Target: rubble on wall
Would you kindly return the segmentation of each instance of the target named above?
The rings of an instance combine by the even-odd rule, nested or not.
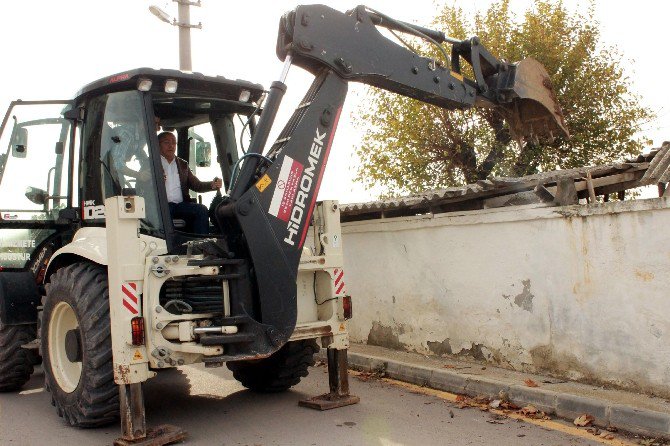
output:
[[[666,193],[665,185],[670,179],[670,142],[666,142],[661,147],[634,159],[619,163],[545,172],[522,177],[496,177],[463,186],[427,191],[421,194],[362,203],[345,204],[341,206],[341,218],[343,222],[417,215],[421,214],[483,209],[527,204],[542,203],[548,206],[559,206],[577,204],[581,198],[594,203],[597,196],[603,196],[603,201],[608,201],[610,194],[617,194],[622,200],[626,190],[646,185],[659,184],[659,195],[669,196],[670,188]]]

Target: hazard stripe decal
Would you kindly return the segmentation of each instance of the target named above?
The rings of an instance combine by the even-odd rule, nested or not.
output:
[[[344,292],[345,284],[345,283],[343,279],[344,274],[343,270],[338,269],[334,269],[334,282],[335,290],[336,288],[335,294],[340,294]]]
[[[122,286],[122,291],[125,295],[127,297],[131,300],[131,302],[136,304],[138,300],[137,297],[130,292],[127,287]]]
[[[343,271],[339,271],[339,275],[338,272],[338,270],[335,270],[336,277],[335,282],[336,287],[342,279],[344,274]]]
[[[134,315],[138,314],[138,310],[133,307],[129,304],[127,300],[124,299],[122,303],[130,312],[130,313]]]
[[[137,292],[137,284],[134,282],[127,282],[121,285],[122,297],[122,303],[125,308],[134,316],[139,314],[140,310],[139,299],[139,295]]]

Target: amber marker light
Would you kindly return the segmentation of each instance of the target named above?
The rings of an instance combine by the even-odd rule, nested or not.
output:
[[[144,323],[144,317],[135,317],[131,319],[132,343],[132,345],[137,346],[144,345],[145,340]]]

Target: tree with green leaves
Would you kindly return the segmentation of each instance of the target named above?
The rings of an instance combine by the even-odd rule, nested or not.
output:
[[[468,17],[461,8],[444,6],[432,26],[462,40],[475,34],[495,57],[518,61],[527,57],[535,58],[547,68],[571,135],[569,139],[559,137],[550,142],[529,141],[519,145],[510,135],[507,125],[499,114],[491,109],[472,109],[464,111],[450,111],[378,89],[371,89],[365,102],[358,112],[366,128],[362,143],[357,152],[361,160],[357,179],[368,186],[381,185],[387,195],[419,192],[424,190],[471,183],[492,176],[521,176],[543,171],[612,162],[640,152],[646,142],[635,135],[642,125],[653,119],[653,112],[640,104],[640,98],[631,90],[631,80],[625,75],[622,56],[613,48],[602,44],[592,4],[586,13],[568,11],[561,1],[538,0],[519,19],[510,9],[509,0],[497,0],[485,12]],[[413,41],[415,50],[423,55],[440,58],[436,48]]]

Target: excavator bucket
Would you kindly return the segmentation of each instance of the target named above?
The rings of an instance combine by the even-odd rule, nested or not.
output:
[[[513,99],[511,103],[501,104],[502,110],[509,124],[513,137],[518,140],[552,140],[556,136],[570,137],[561,108],[558,102],[549,76],[544,66],[534,59],[527,57],[514,65],[516,70],[513,88]]]

